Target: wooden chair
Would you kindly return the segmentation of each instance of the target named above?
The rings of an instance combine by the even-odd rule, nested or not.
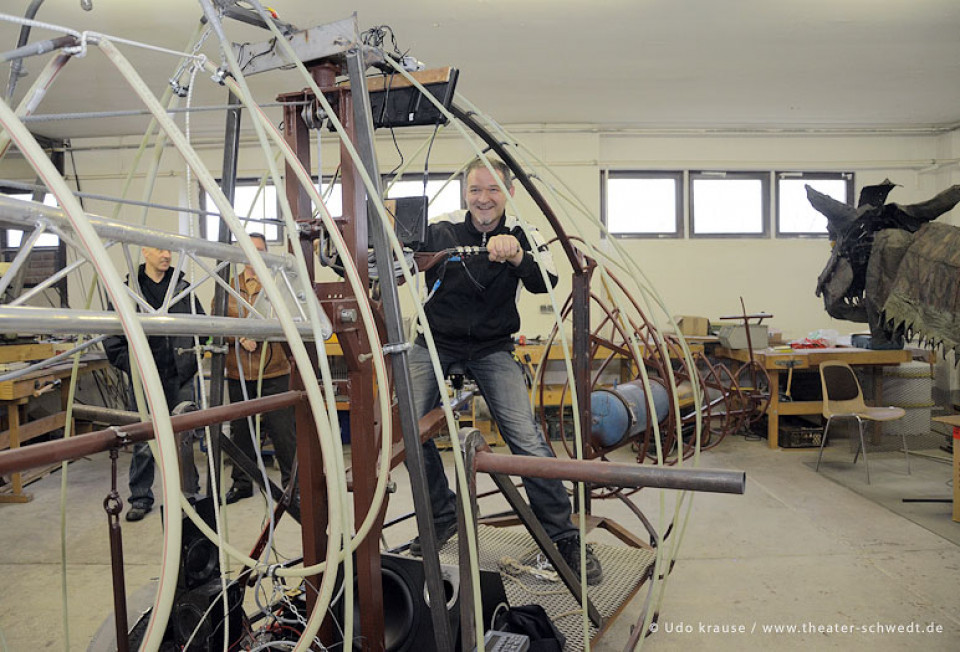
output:
[[[867,484],[871,483],[864,439],[864,421],[884,422],[896,420],[905,417],[905,410],[898,407],[870,407],[865,404],[861,387],[854,371],[847,363],[836,361],[830,361],[820,364],[820,371],[823,396],[823,406],[822,413],[826,420],[815,470],[819,469],[830,426],[835,418],[856,418],[858,425],[859,445],[853,461],[855,465],[862,450],[867,476]],[[910,473],[909,458],[905,435],[901,434],[908,473]]]

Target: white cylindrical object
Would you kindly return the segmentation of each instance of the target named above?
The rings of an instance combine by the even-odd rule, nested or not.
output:
[[[930,432],[931,424],[931,411],[934,404],[932,398],[933,379],[934,375],[932,366],[924,362],[910,362],[895,366],[887,366],[883,368],[883,398],[878,404],[900,407],[906,410],[906,416],[898,420],[882,423],[882,431],[884,435],[919,434],[926,434]]]

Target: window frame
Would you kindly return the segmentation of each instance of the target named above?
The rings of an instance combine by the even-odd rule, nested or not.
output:
[[[822,171],[818,172],[781,170],[774,172],[774,178],[776,195],[774,204],[775,218],[775,237],[787,239],[800,238],[810,238],[825,239],[829,237],[828,231],[818,232],[782,232],[781,227],[781,202],[780,181],[785,180],[844,180],[847,191],[847,204],[854,207],[855,185],[855,173],[851,171],[840,172]]]
[[[6,250],[19,249],[22,245],[25,229],[8,228],[4,228],[0,230],[0,247]],[[22,199],[30,201],[37,201],[35,198],[36,193],[32,193],[24,190],[6,186],[0,186],[0,194],[16,199]],[[63,243],[58,234],[48,231],[41,238],[42,240],[45,235],[49,235],[56,238],[56,244],[35,244],[34,249],[50,251],[59,249]],[[19,243],[15,245],[10,245],[9,231],[20,231],[21,235],[21,239]],[[47,205],[46,200],[53,197],[52,193],[45,190],[43,195],[39,201],[45,205],[56,208],[56,203]]]
[[[459,190],[457,194],[459,199],[459,208],[454,210],[461,210],[466,208],[463,195],[463,181],[462,174],[458,174],[451,179],[451,173],[447,172],[428,172],[427,176],[428,182],[437,181],[445,182],[449,179],[451,184],[459,184]],[[419,182],[421,189],[422,189],[423,172],[406,172],[397,179],[398,182]],[[429,207],[428,210],[428,220],[432,218],[429,217]],[[394,197],[387,197],[386,198],[391,199]]]
[[[601,222],[604,228],[601,234],[601,238],[612,237],[623,239],[684,239],[684,220],[685,170],[619,170],[601,169]],[[608,195],[608,181],[612,179],[669,179],[675,181],[675,217],[674,230],[670,232],[641,231],[619,232],[610,231],[608,215],[609,204]]]
[[[208,218],[212,217],[211,213],[218,213],[215,206],[207,207],[207,193],[204,188],[200,186],[199,193],[199,207],[204,213],[197,215],[199,223],[199,236],[211,242],[218,242],[218,234],[214,234],[212,238],[207,234]],[[270,238],[265,229],[260,227],[254,231],[264,234],[268,245],[284,243],[284,225],[281,221],[273,222],[267,222],[251,220],[247,223],[262,225],[277,225],[277,238]],[[244,187],[255,187],[260,185],[261,179],[257,177],[240,177],[235,180],[235,188]],[[279,190],[277,191],[275,212],[280,215]],[[271,181],[265,184],[264,190],[275,186]],[[233,234],[231,234],[231,245],[235,240]],[[217,183],[222,185],[222,180],[218,178]],[[243,217],[237,216],[243,221]]]
[[[770,237],[771,229],[771,180],[772,172],[768,170],[755,171],[741,170],[690,170],[687,176],[687,204],[689,212],[688,225],[688,237],[692,239],[764,239]],[[699,233],[696,230],[695,200],[695,182],[700,179],[709,180],[758,180],[761,184],[761,230],[757,232]]]

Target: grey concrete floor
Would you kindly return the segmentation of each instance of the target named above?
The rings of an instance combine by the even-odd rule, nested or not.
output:
[[[744,496],[697,494],[674,570],[663,587],[658,631],[643,644],[648,650],[960,650],[960,546],[839,483],[835,475],[850,472],[862,480],[862,468],[848,467],[845,453],[829,463],[830,473],[814,473],[815,450],[771,451],[764,441],[749,442],[735,436],[702,456],[701,467],[746,470],[748,488]],[[60,517],[61,473],[53,474],[28,487],[35,500],[25,505],[0,505],[0,649],[16,651],[64,649],[84,650],[112,608],[107,527],[101,503],[108,487],[109,458],[103,455],[69,465],[64,522]],[[132,593],[158,575],[161,548],[159,509],[139,523],[123,523],[127,588]],[[229,539],[246,547],[262,521],[262,500],[255,498],[236,503],[228,512]],[[643,593],[633,600],[592,649],[603,651],[621,650],[642,607]],[[919,488],[899,485],[900,492],[948,491],[949,465],[915,463],[912,478]],[[870,459],[874,485],[895,481],[903,483],[902,456],[878,453]],[[400,468],[392,474],[401,488],[390,502],[387,519],[408,512],[411,504],[406,473]],[[621,505],[601,500],[594,510],[640,533],[640,523]],[[281,524],[276,538],[282,553],[296,555],[300,531],[289,520]],[[950,505],[923,506],[947,533],[960,532],[960,524],[950,522]],[[386,532],[387,545],[396,546],[415,534],[415,525],[409,521]],[[660,495],[649,491],[637,500],[655,524],[660,514]],[[66,587],[61,583],[61,540],[66,541]],[[589,537],[603,544],[612,540],[602,531]],[[665,493],[665,507],[670,512],[677,494]],[[495,501],[481,504],[489,513],[500,508]],[[130,457],[121,455],[123,474]],[[628,462],[628,450],[619,457]]]

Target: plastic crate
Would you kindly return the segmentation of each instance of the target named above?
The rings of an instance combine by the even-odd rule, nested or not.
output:
[[[784,417],[780,419],[778,439],[779,446],[783,448],[819,448],[822,442],[823,430],[822,426],[815,425],[806,420],[788,417]]]

